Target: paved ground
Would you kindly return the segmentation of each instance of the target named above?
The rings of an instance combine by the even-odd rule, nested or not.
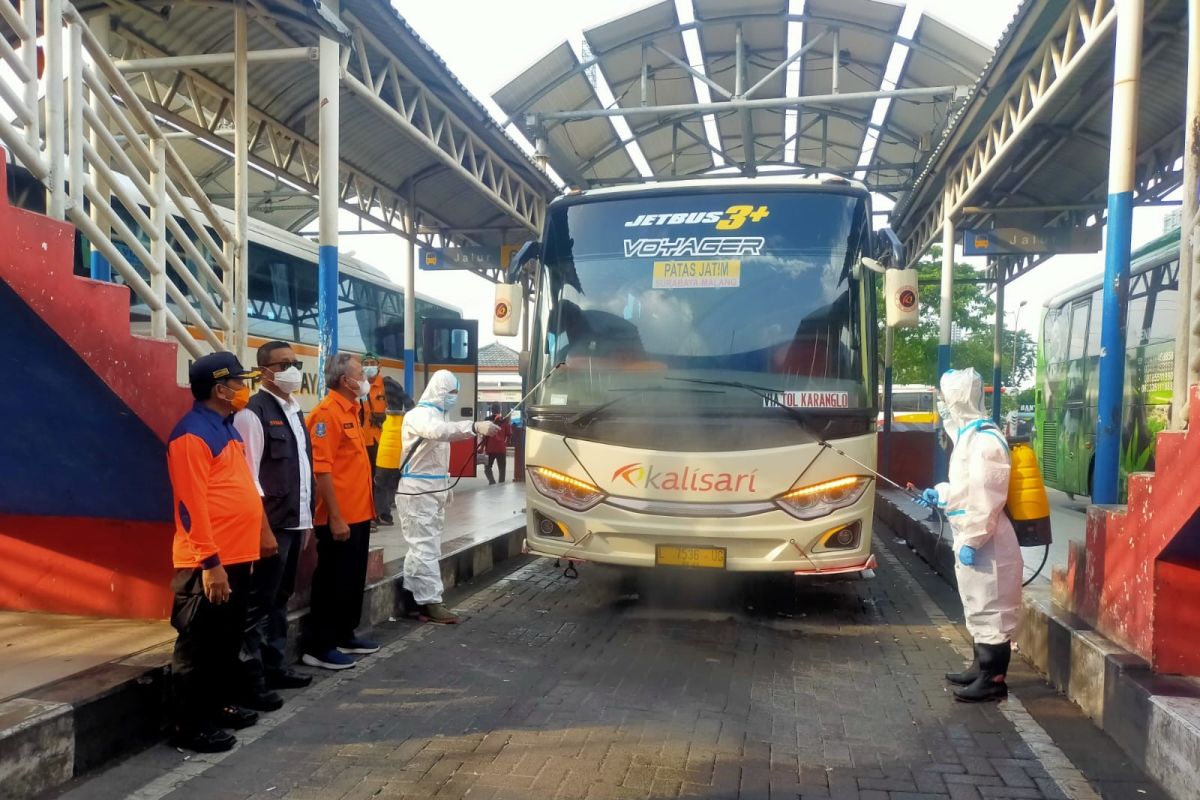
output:
[[[521,561],[514,570],[453,599],[471,620],[455,629],[392,623],[381,632],[388,646],[355,669],[321,681],[247,732],[239,749],[220,757],[185,757],[164,746],[154,747],[63,793],[68,798],[399,798],[605,798],[690,797],[879,800],[1094,797],[1163,800],[1163,796],[1074,707],[1053,693],[1027,668],[1017,665],[1010,676],[1016,696],[1002,705],[966,706],[952,702],[940,674],[961,665],[965,646],[949,589],[884,531],[876,539],[882,567],[874,581],[791,585],[719,575],[676,575],[650,586],[586,565],[579,580],[567,580],[550,560]]]

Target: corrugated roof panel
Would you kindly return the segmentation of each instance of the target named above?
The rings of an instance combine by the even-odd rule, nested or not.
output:
[[[584,35],[594,54],[601,54],[657,31],[663,31],[676,27],[679,22],[674,0],[663,0],[645,8],[585,30]]]

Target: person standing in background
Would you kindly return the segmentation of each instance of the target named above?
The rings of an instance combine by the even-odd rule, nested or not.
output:
[[[274,552],[264,551],[254,570],[241,658],[248,682],[244,704],[252,709],[271,711],[281,707],[283,700],[273,689],[309,686],[312,677],[292,671],[286,664],[288,626],[287,606],[294,589],[299,555],[312,528],[315,497],[310,444],[303,413],[293,394],[303,383],[302,366],[290,344],[272,340],[257,350],[257,362],[261,372],[261,390],[252,395],[246,408],[235,415],[233,423],[244,442],[248,465],[264,504],[263,537],[276,543]]]
[[[490,407],[490,415],[488,420],[496,426],[497,431],[485,439],[485,451],[487,458],[485,473],[490,486],[497,482],[494,477],[492,468],[494,463],[498,463],[500,484],[505,481],[507,448],[512,431],[511,424],[502,416],[500,404],[493,402]]]

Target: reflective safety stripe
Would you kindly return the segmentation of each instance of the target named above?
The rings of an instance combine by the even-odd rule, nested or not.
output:
[[[435,404],[428,402],[423,401],[418,403],[417,405],[420,406],[432,408],[439,411],[445,411],[441,407]]]
[[[448,479],[449,477],[448,473],[438,474],[430,474],[416,473],[402,472],[401,478],[433,479]]]

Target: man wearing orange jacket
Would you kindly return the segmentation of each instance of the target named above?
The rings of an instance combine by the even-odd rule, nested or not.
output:
[[[232,749],[237,739],[224,728],[241,729],[257,722],[257,713],[229,704],[227,695],[233,691],[232,677],[240,674],[239,655],[253,562],[260,558],[263,507],[245,458],[242,441],[231,422],[236,403],[245,401],[252,372],[245,370],[232,353],[222,352],[201,357],[190,366],[189,378],[195,405],[177,424],[168,441],[167,459],[174,500],[175,530],[172,551],[176,572],[171,585],[174,597],[171,621],[178,634],[172,661],[174,727],[173,745],[206,753]]]

